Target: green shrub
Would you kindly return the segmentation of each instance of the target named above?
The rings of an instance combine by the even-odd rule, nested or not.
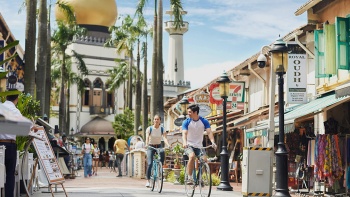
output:
[[[174,171],[170,171],[167,176],[166,178],[168,182],[173,182],[171,183],[175,182],[175,180]]]
[[[221,180],[220,181],[220,177],[215,173],[212,173],[211,178],[212,176],[212,185],[214,186],[218,186],[219,185]]]

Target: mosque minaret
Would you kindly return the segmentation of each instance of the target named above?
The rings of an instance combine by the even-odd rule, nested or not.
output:
[[[166,21],[165,24],[165,29],[169,34],[169,41],[168,62],[168,67],[166,79],[171,80],[169,81],[174,81],[175,86],[176,85],[180,82],[184,82],[184,65],[183,44],[183,34],[187,32],[188,30],[188,22],[184,21],[182,26],[180,28],[176,28],[173,19],[173,11],[165,11],[167,12],[165,13],[170,15],[170,21]],[[187,12],[182,10],[181,14],[183,15],[187,14]]]

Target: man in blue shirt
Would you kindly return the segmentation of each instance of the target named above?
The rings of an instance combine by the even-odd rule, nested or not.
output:
[[[185,148],[185,152],[189,158],[187,166],[188,181],[190,184],[193,183],[193,179],[192,174],[193,171],[195,158],[200,154],[200,148],[204,147],[202,145],[204,133],[206,131],[208,135],[214,149],[216,149],[216,146],[213,134],[208,120],[200,116],[199,115],[199,105],[192,105],[187,108],[188,116],[190,117],[183,121],[182,127],[183,147]]]

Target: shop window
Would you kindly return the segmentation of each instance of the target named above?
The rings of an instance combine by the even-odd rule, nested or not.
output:
[[[337,44],[336,49],[337,59],[337,65],[338,69],[341,69],[350,70],[349,55],[350,50],[349,49],[349,38],[348,38],[350,33],[349,30],[349,18],[336,17],[336,39]]]

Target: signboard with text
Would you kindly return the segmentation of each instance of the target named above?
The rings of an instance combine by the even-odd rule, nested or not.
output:
[[[289,54],[288,62],[287,79],[287,102],[291,104],[300,104],[307,103],[307,62],[306,58],[307,58],[305,54]]]
[[[244,102],[245,86],[245,82],[241,82],[235,81],[234,82],[230,82],[230,87],[229,94],[227,100],[227,104],[231,105],[227,105],[227,109],[244,109]],[[210,102],[217,105],[218,106],[222,105],[222,101],[224,100],[220,97],[219,88],[219,84],[217,83],[212,83],[210,87]]]

